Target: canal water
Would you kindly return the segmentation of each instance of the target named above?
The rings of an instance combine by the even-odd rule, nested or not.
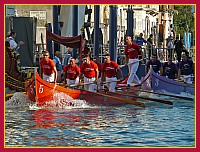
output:
[[[136,107],[133,105],[128,105],[109,107],[98,107],[89,105],[84,101],[81,100],[73,101],[79,104],[72,106],[68,105],[57,107],[38,107],[34,104],[30,104],[27,96],[21,93],[15,93],[13,97],[6,102],[5,113],[5,147],[161,147],[195,147],[195,105],[193,101],[171,98],[169,98],[147,94],[148,96],[171,101],[175,104],[173,106],[149,101],[144,101],[147,107],[145,108]],[[56,97],[64,96],[61,94]]]

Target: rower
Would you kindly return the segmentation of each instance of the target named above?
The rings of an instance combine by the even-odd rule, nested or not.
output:
[[[169,57],[167,63],[166,61],[163,65],[163,74],[161,75],[165,76],[170,79],[176,79],[177,78],[178,70],[177,65],[176,64],[172,62],[172,58]]]
[[[110,60],[110,56],[108,55],[104,57],[104,62],[102,66],[101,82],[103,85],[103,81],[106,80],[107,85],[110,92],[115,92],[115,88],[117,83],[117,72],[119,72],[120,76],[120,80],[122,80],[123,79],[122,72],[119,66],[116,62]]]
[[[45,80],[47,82],[54,82],[56,85],[57,75],[57,71],[54,61],[49,58],[49,53],[48,51],[44,51],[43,54],[44,57],[40,60],[40,74],[44,81]]]
[[[127,82],[127,86],[133,85],[132,84],[133,80],[135,80],[137,84],[141,84],[141,82],[138,77],[136,73],[138,69],[139,65],[139,62],[138,55],[142,55],[142,59],[144,59],[143,53],[139,45],[133,42],[132,43],[132,39],[129,35],[128,37],[127,35],[126,40],[127,45],[126,45],[124,50],[126,63],[125,65],[128,65],[129,73],[130,74],[128,79]]]
[[[96,83],[97,85],[98,77],[99,73],[97,64],[95,62],[91,61],[89,55],[85,55],[85,57],[83,59],[83,63],[80,68],[81,73],[82,75],[80,76],[84,75],[84,89],[89,91],[96,92],[97,87]],[[80,80],[80,84],[81,86],[81,82]]]
[[[152,55],[151,57],[151,61],[150,59],[146,64],[146,74],[147,74],[150,68],[150,65],[152,65],[152,70],[153,68],[154,72],[160,74],[160,72],[162,76],[163,70],[162,65],[160,61],[160,60],[157,59],[156,55]]]
[[[181,60],[178,64],[178,79],[181,79],[185,82],[189,83],[193,83],[193,68],[194,70],[193,65],[194,65],[192,60],[187,58],[188,57],[184,54],[182,54],[181,59]]]
[[[65,84],[69,85],[68,86],[73,84],[74,85],[78,85],[79,83],[80,69],[76,64],[75,62],[77,61],[73,58],[71,58],[69,62],[70,63],[63,67],[65,68],[63,68],[65,79]]]

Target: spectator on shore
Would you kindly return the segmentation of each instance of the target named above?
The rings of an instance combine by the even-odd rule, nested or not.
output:
[[[61,83],[61,76],[62,68],[62,64],[60,60],[61,55],[59,51],[57,51],[56,50],[55,55],[53,59],[54,62],[56,66],[57,72],[57,76],[58,74],[57,78],[57,82],[60,83]]]
[[[179,63],[181,59],[181,56],[182,52],[186,52],[185,53],[188,57],[188,52],[183,43],[183,39],[181,36],[181,39],[176,43],[175,47],[175,51],[177,55],[177,59]]]
[[[17,36],[16,32],[12,31],[11,33],[10,31],[10,34],[6,40],[8,41],[10,45],[10,49],[14,49],[18,54],[19,52],[18,51],[21,45],[24,45],[24,42],[23,41],[19,41],[18,44],[15,39],[16,39],[16,34]]]
[[[64,61],[63,62],[64,66],[68,64],[69,64],[69,62],[72,57],[72,50],[69,48],[66,55],[65,54]]]
[[[12,53],[14,57],[18,60],[18,65],[20,65],[20,57],[19,50],[21,45],[24,45],[24,42],[23,41],[19,41],[18,44],[15,39],[16,39],[16,33],[13,31],[9,31],[7,34],[6,41],[9,43],[9,47],[8,48],[14,53]]]
[[[158,49],[157,54],[158,52],[158,58],[159,60],[163,60],[164,58],[164,50],[162,46],[162,43],[159,43],[158,45]]]
[[[152,49],[153,41],[153,34],[150,34],[148,39],[147,40],[147,47],[148,55],[148,59],[150,59],[151,55],[154,53],[152,51],[153,47]]]
[[[167,44],[168,54],[168,58],[172,58],[173,60],[173,56],[172,56],[174,48],[173,39],[173,38],[171,35],[168,39]]]
[[[143,43],[147,43],[147,42],[143,37],[143,33],[139,33],[141,34],[137,37],[136,42],[141,48],[143,45]]]

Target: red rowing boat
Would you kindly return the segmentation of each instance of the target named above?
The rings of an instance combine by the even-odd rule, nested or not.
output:
[[[146,107],[143,103],[135,101],[135,98],[128,96],[114,95],[110,92],[91,92],[86,90],[78,89],[65,88],[65,87],[57,85],[55,86],[54,84],[46,82],[41,78],[37,72],[36,72],[35,76],[31,76],[33,77],[28,81],[27,81],[25,86],[27,94],[30,100],[37,103],[38,106],[42,106],[46,104],[49,101],[54,100],[54,94],[62,92],[71,97],[74,99],[78,99],[85,100],[88,104],[92,105],[101,106],[111,106],[127,104],[131,104],[142,107]]]
[[[52,83],[45,82],[39,75],[36,71],[35,78],[33,75],[32,78],[28,81],[26,82],[26,86],[25,86],[27,94],[30,100],[34,102],[37,102],[38,106],[42,106],[43,105],[48,101],[54,100],[53,95],[58,92],[62,92],[65,93],[74,99],[77,99],[79,96],[81,92],[78,90],[73,90],[57,85],[55,85]]]

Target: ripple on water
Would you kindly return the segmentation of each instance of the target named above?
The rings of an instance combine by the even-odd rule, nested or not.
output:
[[[168,147],[173,146],[194,146],[195,141],[194,132],[195,131],[194,124],[194,107],[192,103],[177,104],[170,108],[154,106],[143,109],[139,108],[137,109],[130,105],[127,105],[115,107],[96,107],[84,104],[84,101],[80,101],[82,106],[73,107],[59,108],[37,107],[37,105],[28,105],[23,109],[17,108],[7,108],[10,107],[14,107],[16,104],[6,103],[5,124],[5,132],[6,136],[5,141],[5,146],[42,146],[40,147],[55,146],[111,146],[115,147],[160,146]],[[20,98],[18,101],[17,106],[25,104],[23,103],[27,101],[26,95],[19,94],[13,98],[15,99]],[[60,98],[56,96],[58,103]]]

